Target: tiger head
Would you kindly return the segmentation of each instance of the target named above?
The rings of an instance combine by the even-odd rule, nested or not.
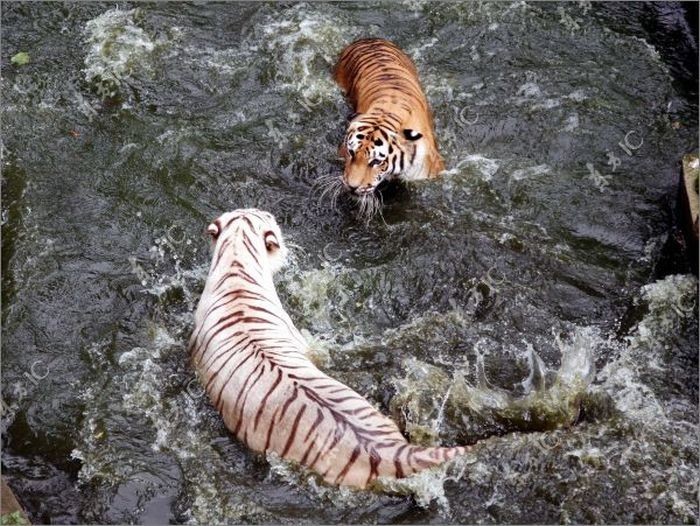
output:
[[[399,132],[389,123],[389,118],[381,119],[367,115],[358,115],[350,123],[345,137],[338,151],[345,162],[344,172],[342,181],[345,188],[355,196],[362,197],[372,194],[383,181],[393,179],[406,169],[415,156],[418,142],[423,136],[420,132],[410,129],[404,129]]]
[[[256,209],[239,209],[234,211],[225,213],[219,217],[208,226],[207,233],[211,236],[214,246],[214,258],[212,262],[212,272],[219,267],[225,269],[235,262],[243,264],[253,260],[253,267],[257,267],[261,270],[268,268],[272,274],[283,267],[286,262],[288,253],[279,227],[273,215],[267,212]]]

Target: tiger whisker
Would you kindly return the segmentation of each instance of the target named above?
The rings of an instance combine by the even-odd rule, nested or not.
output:
[[[341,179],[337,176],[326,176],[326,180],[322,184],[321,188],[324,188],[319,198],[319,204],[328,196],[330,201],[331,209],[333,210],[337,209],[337,202],[344,189]]]
[[[330,180],[331,181],[338,179],[338,175],[329,174],[328,175],[324,175],[319,177],[314,181],[313,185],[314,187],[326,185]]]
[[[358,200],[358,216],[362,219],[365,224],[369,224],[373,216],[380,210],[381,206],[380,198],[377,197],[374,192],[364,196]]]
[[[312,186],[312,192],[322,192],[329,188],[335,187],[337,177],[325,176],[324,177],[317,179]]]
[[[321,194],[326,191],[330,189],[334,189],[337,184],[332,181],[328,181],[324,183],[318,185],[313,189],[316,191],[321,192]]]
[[[380,204],[379,202],[377,211],[384,225],[388,227],[388,224],[387,224],[383,215],[383,209],[384,205],[383,196],[380,192],[379,194],[379,198]]]
[[[338,201],[343,189],[342,184],[338,184],[334,190],[331,199],[331,208],[332,210],[336,210]]]
[[[317,189],[321,192],[318,201],[319,206],[324,201],[327,196],[330,197],[332,208],[335,209],[335,204],[338,195],[342,189],[342,184],[337,176],[325,176],[321,182],[317,184]]]
[[[366,212],[367,208],[367,197],[365,196],[359,199],[359,213],[360,217],[364,219],[365,217]]]

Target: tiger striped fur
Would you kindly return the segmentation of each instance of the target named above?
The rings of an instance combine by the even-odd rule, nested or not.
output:
[[[271,214],[253,209],[243,209],[223,214],[207,228],[214,240],[213,259],[205,287],[195,314],[195,326],[190,342],[192,359],[212,403],[220,413],[228,429],[252,450],[259,452],[274,452],[283,458],[295,461],[319,473],[327,483],[364,488],[379,476],[402,477],[439,464],[465,452],[467,447],[419,447],[408,443],[393,421],[379,413],[366,399],[348,387],[320,371],[306,356],[307,344],[285,311],[275,290],[272,274],[284,264],[286,250],[279,227]]]
[[[434,134],[432,114],[426,97],[421,86],[416,68],[411,60],[398,46],[384,39],[364,39],[353,42],[343,50],[334,71],[334,78],[347,95],[356,113],[351,119],[339,151],[345,162],[343,181],[345,187],[356,195],[362,197],[372,193],[382,181],[400,178],[407,180],[423,179],[436,177],[444,168],[444,162],[439,152]]]

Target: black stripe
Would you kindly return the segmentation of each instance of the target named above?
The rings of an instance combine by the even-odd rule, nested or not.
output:
[[[300,419],[303,415],[306,409],[306,405],[302,405],[301,409],[297,414],[293,423],[288,440],[281,454],[281,457],[285,458],[291,446],[295,439]]]

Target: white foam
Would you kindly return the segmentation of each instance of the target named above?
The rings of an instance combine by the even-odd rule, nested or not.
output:
[[[440,40],[436,37],[432,37],[425,41],[421,44],[416,46],[411,47],[407,52],[416,63],[421,63],[423,59],[423,55],[424,51],[433,47]]]
[[[333,297],[333,311],[341,311],[350,300],[350,295],[341,288],[336,286],[339,277],[345,273],[345,269],[341,264],[323,262],[321,268],[304,271],[297,271],[295,265],[290,265],[287,271],[277,279],[283,284],[285,292],[292,297],[295,306],[315,331],[333,331],[332,316],[328,298]]]
[[[615,402],[617,408],[630,418],[648,425],[661,426],[668,424],[667,414],[663,404],[644,380],[644,376],[655,370],[665,370],[662,354],[668,343],[678,331],[680,323],[693,318],[696,307],[698,283],[693,275],[670,275],[661,280],[642,287],[637,302],[647,302],[648,312],[638,324],[633,332],[626,339],[626,345],[621,348],[617,357],[607,363],[599,373],[601,384],[598,388],[608,393]]]
[[[483,181],[490,181],[499,169],[499,164],[497,159],[491,159],[479,154],[472,154],[461,159],[456,165],[454,169],[458,174],[465,166],[474,167],[479,173]]]
[[[550,167],[545,164],[535,166],[521,169],[514,170],[511,174],[510,177],[515,180],[520,180],[534,177],[547,174],[550,172]]]
[[[577,113],[573,113],[573,114],[567,117],[563,130],[569,132],[573,131],[579,127],[579,117]]]
[[[547,110],[559,107],[568,101],[581,102],[588,98],[584,91],[580,89],[572,92],[566,95],[555,97],[547,96],[540,87],[534,80],[531,80],[521,85],[516,92],[516,96],[511,99],[513,103],[519,106],[525,104],[529,104],[531,110]],[[536,80],[534,75],[529,76]]]
[[[320,99],[329,100],[336,97],[340,103],[342,96],[327,71],[333,66],[343,46],[353,40],[358,35],[348,27],[347,23],[331,13],[315,11],[310,12],[305,4],[295,4],[292,8],[270,14],[260,25],[254,28],[256,35],[255,40],[260,42],[263,51],[272,55],[277,89],[290,89],[301,94],[307,105],[317,104]],[[318,59],[327,65],[327,70],[318,71],[312,66]]]
[[[576,102],[581,102],[587,99],[588,97],[582,89],[578,89],[567,95],[564,98],[572,100]]]
[[[580,23],[582,23],[581,19],[575,19],[567,12],[563,6],[558,6],[557,10],[560,16],[559,22],[568,30],[573,33],[581,29]]]
[[[542,92],[540,88],[536,83],[532,82],[527,82],[519,87],[517,91],[517,95],[521,97],[528,98],[538,98],[542,97]]]
[[[156,47],[156,42],[134,21],[139,12],[138,8],[124,11],[118,8],[113,8],[86,23],[84,32],[88,46],[83,73],[87,82],[95,81],[99,84],[106,86],[109,91],[103,94],[113,96],[118,86],[126,79],[138,71],[150,71],[149,59]]]

